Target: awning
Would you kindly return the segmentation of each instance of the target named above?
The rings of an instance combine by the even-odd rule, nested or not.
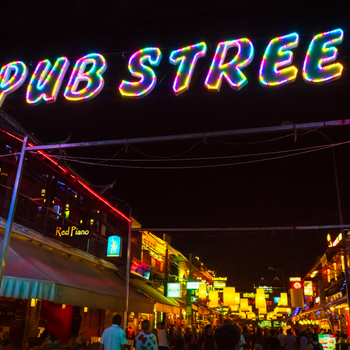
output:
[[[124,295],[125,289],[125,281],[114,272],[86,263],[66,254],[43,248],[36,242],[30,243],[27,238],[12,234],[5,271],[0,291],[0,296],[24,299],[35,298],[48,300],[60,304],[68,304],[76,306],[124,311],[125,303]],[[130,287],[129,311],[138,312],[153,312],[154,304],[146,297]],[[3,241],[1,236],[0,247]]]
[[[142,290],[145,294],[156,302],[156,311],[159,312],[172,313],[176,314],[180,314],[180,307],[179,303],[175,300],[170,298],[168,298],[162,294],[157,290],[150,285],[143,281],[138,279],[131,279],[130,281],[133,286]]]

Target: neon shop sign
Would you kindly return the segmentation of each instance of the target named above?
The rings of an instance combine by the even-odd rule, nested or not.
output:
[[[239,90],[249,83],[243,71],[254,59],[254,46],[247,37],[218,43],[215,53],[204,84],[208,90],[219,91],[223,81],[227,82],[232,89]],[[341,77],[343,69],[342,63],[335,63],[338,53],[337,45],[343,42],[343,32],[340,28],[330,31],[317,34],[311,41],[305,57],[302,69],[302,74],[304,81],[314,85],[333,81]],[[299,36],[296,32],[271,39],[266,49],[260,65],[259,78],[261,85],[269,87],[274,86],[281,86],[295,81],[299,69],[292,64],[293,58],[293,49],[297,48],[299,43]],[[71,101],[87,100],[95,97],[102,91],[104,84],[103,75],[107,67],[107,62],[101,54],[93,53],[80,58],[76,61],[63,94],[65,98]],[[156,74],[152,68],[158,66],[162,58],[161,50],[156,47],[148,47],[135,52],[129,59],[128,68],[130,74],[134,77],[134,81],[123,80],[119,85],[119,93],[126,98],[139,98],[147,96],[155,87],[157,80]],[[60,57],[53,64],[47,59],[38,63],[29,81],[26,92],[26,100],[28,104],[37,104],[43,102],[55,102],[70,63],[66,57]],[[172,88],[176,96],[188,90],[190,85],[192,74],[198,60],[206,55],[207,49],[206,43],[202,42],[170,52],[169,63],[178,67]],[[7,64],[0,69],[0,107],[7,95],[20,87],[26,80],[28,73],[26,65],[20,61],[16,61]],[[235,55],[228,51],[232,48],[236,48]],[[80,83],[85,82],[84,88]]]

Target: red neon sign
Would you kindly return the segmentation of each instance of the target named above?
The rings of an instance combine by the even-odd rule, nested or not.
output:
[[[291,288],[294,289],[302,289],[302,283],[297,281],[298,282],[294,282],[291,284]]]

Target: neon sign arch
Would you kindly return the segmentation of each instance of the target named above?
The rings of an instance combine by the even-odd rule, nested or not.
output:
[[[204,84],[209,91],[219,92],[222,83],[228,84],[231,88],[237,91],[243,88],[249,82],[243,70],[254,60],[254,45],[248,38],[238,38],[231,40],[219,42],[207,74]],[[343,70],[342,64],[336,61],[338,54],[338,50],[336,46],[342,43],[344,34],[341,28],[321,33],[314,36],[306,53],[302,69],[302,75],[305,82],[316,85],[333,81],[341,77]],[[293,49],[298,48],[299,36],[296,32],[273,38],[269,43],[261,60],[259,78],[261,85],[267,88],[271,88],[294,82],[298,74],[298,68],[293,65]],[[91,53],[80,58],[76,61],[70,74],[69,82],[65,88],[63,96],[70,101],[85,101],[96,97],[102,90],[104,86],[104,80],[103,76],[107,68],[107,61],[100,53]],[[115,83],[115,91],[125,98],[142,98],[151,93],[157,83],[157,77],[154,70],[159,64],[162,58],[162,51],[156,47],[140,49],[131,55],[128,66],[129,73],[139,81],[122,80],[119,84]],[[39,62],[31,76],[26,93],[26,100],[28,104],[35,105],[41,102],[50,103],[56,101],[57,97],[70,63],[66,57],[61,57],[56,59],[54,66],[48,59]],[[186,92],[189,88],[192,75],[198,60],[206,55],[207,49],[206,43],[202,42],[172,51],[169,56],[169,63],[179,66],[172,85],[172,90],[176,96]],[[28,73],[27,67],[23,61],[14,61],[3,66],[0,70],[0,107],[7,96],[17,90],[26,80]],[[86,82],[85,86],[81,87],[80,82]]]

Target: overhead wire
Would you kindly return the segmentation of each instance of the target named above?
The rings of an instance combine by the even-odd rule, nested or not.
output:
[[[239,162],[233,163],[217,164],[190,166],[133,166],[126,165],[108,164],[92,162],[85,161],[71,157],[67,158],[60,158],[68,161],[88,165],[111,167],[119,168],[140,169],[166,170],[177,169],[191,169],[212,168],[230,166],[249,164],[280,159],[294,156],[301,155],[326,149],[350,143],[350,141],[346,141],[340,143],[325,145],[309,147],[304,149],[292,150],[288,150],[269,152],[261,154],[257,154],[239,155],[234,156],[210,157],[210,160],[215,160],[227,158],[233,158],[255,156],[259,156],[271,154],[292,152],[294,153],[279,156],[248,161]],[[209,160],[204,158],[191,158],[187,160]],[[96,158],[97,160],[101,159]],[[302,150],[302,152],[298,151]]]

